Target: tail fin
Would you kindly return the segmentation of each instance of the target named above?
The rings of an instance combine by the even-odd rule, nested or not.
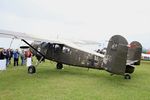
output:
[[[128,44],[127,40],[123,37],[119,35],[115,35],[114,37],[113,35],[109,41],[106,51],[106,54],[103,60],[102,67],[107,71],[115,74],[124,75],[125,73],[126,67],[126,63],[128,48],[127,46]]]
[[[130,43],[128,50],[127,60],[130,61],[134,61],[134,64],[132,65],[140,65],[141,56],[142,50],[142,46],[139,42],[135,41],[134,41]]]

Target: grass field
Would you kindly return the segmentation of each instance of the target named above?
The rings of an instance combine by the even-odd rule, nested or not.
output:
[[[130,80],[125,80],[123,76],[113,75],[115,76],[110,76],[110,74],[104,71],[90,69],[88,72],[88,69],[69,66],[64,66],[64,70],[57,70],[55,67],[55,63],[52,63],[48,61],[46,61],[46,62],[39,65],[37,69],[37,73],[30,76],[27,72],[27,68],[24,66],[12,67],[14,66],[9,66],[6,71],[0,71],[0,100],[150,100],[150,62],[146,61],[142,61],[141,65],[137,67],[135,71],[132,75],[132,79]]]

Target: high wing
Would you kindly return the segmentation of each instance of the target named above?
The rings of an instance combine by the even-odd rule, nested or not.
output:
[[[32,36],[29,34],[20,32],[8,31],[4,30],[0,30],[0,36],[3,37],[9,38],[20,39],[30,40],[35,41],[39,41],[48,42],[55,43],[59,43],[59,41],[55,40],[50,40],[38,38],[37,36],[33,36],[32,34]]]
[[[36,49],[30,44],[25,40],[30,40],[36,42],[48,42],[57,44],[61,44],[59,41],[55,40],[50,40],[38,38],[37,36],[33,36],[32,34],[32,36],[26,33],[19,32],[9,31],[4,30],[0,30],[0,36],[2,37],[16,39],[20,39],[30,47],[37,52],[43,57],[45,57],[45,55],[44,55]]]
[[[22,39],[30,40],[37,41],[37,40],[40,41],[47,42],[56,43],[60,43],[60,40],[56,39],[55,40],[49,39],[42,39],[32,34],[33,35],[29,34],[20,32],[8,31],[4,30],[0,30],[0,36],[3,37],[9,38]],[[86,40],[68,40],[75,44],[90,45],[98,45],[101,43],[98,42]]]
[[[64,39],[59,40],[61,39],[47,39],[39,38],[39,37],[32,34],[29,34],[20,32],[8,31],[4,30],[0,30],[0,36],[3,37],[9,38],[20,39],[24,41],[25,42],[27,40],[35,41],[40,42],[48,42],[56,44],[61,44],[69,46],[74,48],[77,49],[90,53],[98,56],[104,57],[104,55],[97,53],[91,50],[89,50],[78,45],[76,44],[84,44],[82,43],[86,44],[88,42],[83,42],[79,41],[81,42],[77,41],[79,42],[75,41],[63,40]],[[89,42],[88,40],[89,45],[91,43],[91,44],[95,44],[98,42],[91,42],[91,41]]]

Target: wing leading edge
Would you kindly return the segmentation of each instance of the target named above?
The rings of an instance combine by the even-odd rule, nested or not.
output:
[[[90,50],[88,50],[77,45],[73,42],[64,40],[54,39],[56,40],[52,39],[54,40],[50,39],[43,39],[36,36],[34,36],[30,34],[20,32],[8,31],[4,30],[0,30],[0,36],[6,38],[11,38],[25,40],[37,41],[42,42],[48,42],[56,44],[61,44],[69,46],[73,48],[81,50],[98,56],[104,57],[104,55],[100,54]]]
[[[29,34],[20,32],[8,31],[4,30],[0,30],[0,36],[6,38],[11,38],[18,39],[22,39],[34,41],[48,42],[55,43],[60,43],[60,42],[56,40],[52,40],[48,39],[50,40],[46,39],[42,39],[37,37],[38,36],[33,36],[32,34],[32,36]]]

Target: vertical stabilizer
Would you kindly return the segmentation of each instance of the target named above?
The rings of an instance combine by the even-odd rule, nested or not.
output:
[[[123,75],[125,74],[126,64],[127,57],[128,47],[127,48],[128,43],[126,39],[123,37],[119,35],[115,35],[114,37],[113,35],[109,41],[106,51],[106,54],[103,60],[102,66],[106,71],[116,74]]]
[[[134,41],[132,42],[131,42],[129,46],[128,51],[127,59],[129,62],[134,61],[134,64],[132,65],[140,65],[141,56],[142,50],[142,46],[139,42],[135,41]]]

